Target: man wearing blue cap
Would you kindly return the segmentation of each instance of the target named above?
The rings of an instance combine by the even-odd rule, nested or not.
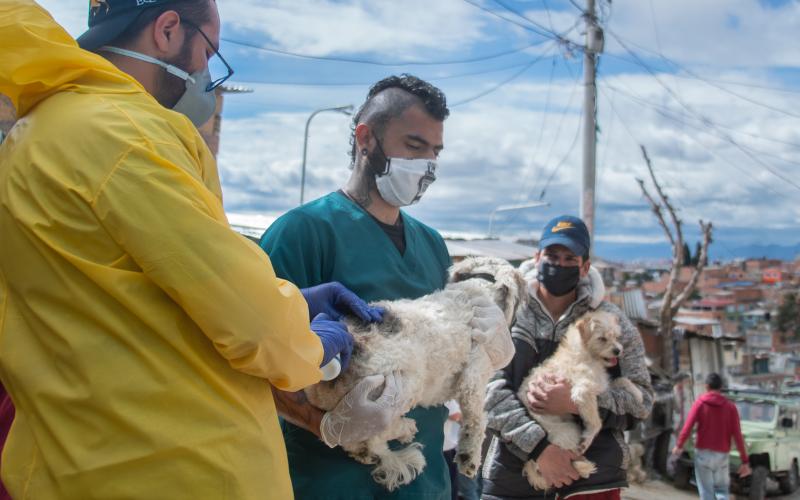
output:
[[[645,361],[644,347],[638,331],[617,307],[603,300],[605,290],[600,274],[590,266],[590,237],[585,225],[579,218],[565,215],[551,220],[544,228],[539,244],[540,250],[534,258],[520,266],[529,283],[529,305],[519,312],[512,334],[516,351],[512,363],[495,374],[487,393],[488,428],[493,435],[483,470],[483,496],[485,500],[532,499],[559,498],[605,500],[619,500],[621,487],[625,487],[628,455],[623,433],[649,414],[654,398]],[[516,396],[522,381],[534,367],[540,365],[555,352],[568,327],[582,315],[593,310],[607,311],[619,318],[623,351],[609,372],[611,378],[626,377],[641,390],[643,397],[641,404],[628,392],[613,387],[597,398],[604,426],[584,455],[597,465],[598,472],[582,480],[570,463],[579,457],[550,443],[545,432],[530,416],[524,405]],[[571,399],[569,383],[557,378],[533,383],[528,389],[528,402],[540,412],[558,415],[577,414],[577,409]],[[522,475],[523,464],[533,458],[551,487],[546,491],[535,490]]]

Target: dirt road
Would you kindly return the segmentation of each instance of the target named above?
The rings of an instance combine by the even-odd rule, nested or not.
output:
[[[623,491],[622,496],[624,500],[696,500],[699,498],[695,490],[680,490],[675,488],[670,484],[660,481],[649,481],[641,485],[636,485]],[[800,500],[800,490],[790,496],[781,496],[769,497],[769,500]],[[731,496],[731,499],[740,497]]]

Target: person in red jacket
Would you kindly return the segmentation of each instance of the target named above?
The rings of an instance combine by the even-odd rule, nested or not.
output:
[[[673,455],[679,455],[695,424],[698,424],[694,456],[695,476],[701,500],[728,500],[729,480],[729,454],[732,437],[734,439],[742,461],[738,471],[739,477],[745,477],[751,473],[744,441],[741,431],[739,415],[736,405],[719,392],[724,382],[718,373],[710,373],[706,379],[707,392],[698,398],[693,405],[673,451]]]

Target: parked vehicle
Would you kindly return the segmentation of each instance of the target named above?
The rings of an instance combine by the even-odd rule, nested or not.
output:
[[[734,493],[747,495],[750,500],[762,500],[770,493],[790,494],[797,490],[799,481],[798,472],[798,461],[800,461],[800,395],[789,393],[781,394],[755,390],[731,390],[723,392],[737,405],[741,421],[741,426],[753,474],[744,480],[739,478],[737,472],[741,462],[738,451],[734,447],[730,454],[731,489]],[[686,445],[683,453],[677,462],[674,479],[675,486],[687,488],[694,481],[693,466],[694,449],[690,440]]]

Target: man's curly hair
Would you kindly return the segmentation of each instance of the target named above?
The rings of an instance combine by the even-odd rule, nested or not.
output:
[[[389,76],[377,82],[370,88],[366,100],[354,116],[351,127],[351,164],[355,163],[357,148],[355,136],[355,128],[363,122],[371,127],[376,136],[382,138],[388,124],[391,120],[400,116],[410,107],[414,105],[422,105],[428,114],[436,120],[443,121],[449,116],[445,95],[440,89],[415,76],[407,74]]]

